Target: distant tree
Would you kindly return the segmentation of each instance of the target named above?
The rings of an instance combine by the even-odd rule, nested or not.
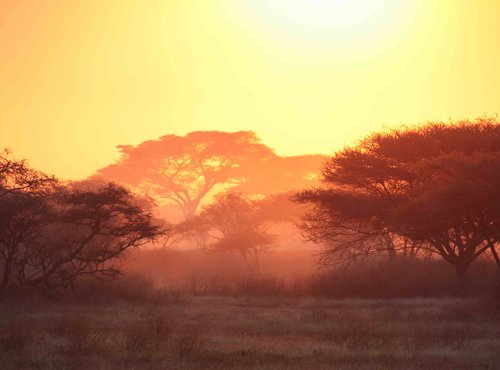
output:
[[[292,193],[282,193],[270,195],[266,197],[251,201],[241,193],[235,192],[232,189],[227,191],[227,194],[235,194],[244,202],[252,206],[254,212],[268,229],[272,228],[276,225],[281,224],[288,224],[293,227],[303,209],[291,200]],[[208,242],[212,241],[210,235],[213,224],[202,217],[195,217],[175,224],[169,225],[168,230],[164,237],[160,238],[156,244],[162,248],[168,248],[178,245],[183,242],[188,241],[195,242],[199,249],[214,251],[220,251],[223,249],[215,249],[206,247]],[[220,193],[207,208],[213,208],[215,204],[224,193]],[[225,204],[229,207],[229,203]]]
[[[489,250],[498,263],[496,248],[499,242],[500,218],[499,206],[500,176],[500,123],[494,118],[482,118],[473,122],[464,121],[451,124],[435,123],[371,135],[355,147],[347,148],[335,154],[324,166],[322,178],[326,187],[303,192],[297,195],[296,200],[310,205],[311,209],[304,218],[301,227],[305,236],[312,240],[321,242],[326,246],[325,258],[333,258],[338,252],[352,255],[392,250],[395,254],[408,240],[420,249],[438,255],[454,266],[461,281],[466,282],[468,268],[473,261]],[[385,236],[386,243],[376,240]]]
[[[251,271],[258,271],[260,264],[261,255],[269,250],[270,246],[274,243],[275,237],[269,230],[272,223],[262,212],[261,202],[247,200],[241,194],[232,192],[226,192],[216,196],[214,202],[204,208],[199,217],[192,222],[199,225],[197,230],[202,230],[206,232],[209,237],[205,247],[207,251],[214,252],[218,252],[235,253],[241,256]]]
[[[166,249],[178,247],[184,242],[189,241],[194,241],[199,248],[203,249],[205,246],[207,238],[207,231],[206,226],[199,222],[198,217],[193,217],[186,220],[172,224],[168,224],[165,228],[164,234],[156,240],[153,244],[154,247],[162,249]]]
[[[245,131],[230,133],[214,131],[191,132],[185,136],[168,135],[156,140],[147,141],[135,147],[131,146],[119,146],[123,157],[116,163],[100,170],[98,174],[105,178],[114,180],[132,187],[140,192],[149,194],[158,199],[175,202],[183,211],[186,219],[194,216],[203,198],[217,185],[243,183],[245,174],[243,170],[249,162],[255,162],[275,155],[272,150],[262,144],[254,133]]]

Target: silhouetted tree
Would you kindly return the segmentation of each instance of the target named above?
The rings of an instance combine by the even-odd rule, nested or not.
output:
[[[434,251],[455,267],[460,278],[466,280],[467,270],[472,262],[489,250],[500,268],[500,262],[495,249],[500,241],[500,150],[496,152],[475,152],[467,154],[456,152],[441,155],[437,158],[428,160],[415,169],[418,180],[406,197],[391,212],[391,222],[398,233],[431,246]]]
[[[351,255],[376,252],[387,250],[396,252],[409,239],[420,249],[438,255],[454,266],[460,279],[464,282],[471,263],[489,249],[497,260],[496,248],[499,242],[500,214],[498,205],[500,184],[500,123],[494,118],[482,118],[473,122],[465,121],[453,124],[433,123],[418,127],[402,129],[371,135],[355,147],[347,148],[335,154],[325,165],[323,171],[324,188],[302,192],[295,199],[313,206],[300,225],[307,238],[326,244],[325,257],[331,259],[337,252]],[[376,239],[386,236],[385,243]]]
[[[162,234],[164,229],[161,223],[153,218],[150,207],[145,200],[138,199],[123,187],[110,183],[83,183],[61,184],[53,178],[31,169],[24,161],[13,165],[9,163],[9,171],[3,171],[1,186],[3,194],[0,198],[0,294],[4,293],[10,283],[33,286],[42,284],[52,288],[72,286],[77,278],[84,275],[98,277],[115,276],[121,272],[116,262],[126,250],[152,241]],[[27,180],[23,179],[24,174],[28,174]]]
[[[39,195],[34,195],[23,192],[11,192],[0,200],[0,270],[2,273],[2,279],[0,283],[0,296],[5,290],[13,275],[17,272],[19,261],[25,258],[26,246],[31,245],[35,242],[43,225],[46,221],[44,216],[47,211],[47,206],[44,198]]]
[[[244,168],[248,163],[257,161],[274,156],[273,151],[261,143],[255,133],[244,131],[232,133],[214,131],[200,132],[191,132],[187,136],[166,135],[157,140],[147,141],[135,147],[131,146],[119,146],[122,156],[118,163],[109,166],[100,170],[98,174],[106,178],[111,179],[130,186],[139,191],[160,199],[172,201],[179,205],[187,218],[194,216],[202,199],[217,185],[228,184],[237,184],[244,181]]]
[[[23,258],[18,261],[18,279],[21,284],[28,285],[44,284],[48,287],[71,287],[79,276],[114,277],[121,273],[117,262],[128,249],[140,246],[153,241],[162,233],[162,225],[153,216],[144,201],[136,198],[125,188],[111,183],[93,184],[75,183],[58,190],[49,200],[50,209],[47,215],[47,220],[35,239],[24,247]]]
[[[250,201],[240,193],[235,192],[231,189],[227,194],[235,194],[244,202],[252,206],[254,210],[253,211],[266,226],[267,228],[271,228],[275,225],[289,223],[292,227],[298,219],[303,210],[300,206],[291,200],[292,193],[283,193],[270,195],[257,201]],[[210,241],[209,234],[211,227],[211,223],[201,217],[195,217],[169,226],[165,236],[159,239],[157,244],[163,248],[168,248],[179,244],[185,241],[195,242],[198,248],[207,250],[216,251],[207,247],[207,243]],[[214,202],[208,206],[213,209]],[[217,198],[213,201],[217,203]]]
[[[5,290],[10,279],[15,270],[17,261],[20,256],[19,247],[33,240],[39,231],[42,223],[43,215],[47,210],[44,197],[53,191],[57,182],[55,178],[33,169],[28,165],[26,161],[13,159],[10,155],[10,151],[6,149],[0,156],[0,270],[1,274],[0,287],[0,294]]]
[[[271,223],[262,212],[261,203],[258,201],[251,201],[244,198],[241,194],[232,192],[226,192],[216,196],[213,203],[205,207],[198,218],[192,221],[201,226],[197,227],[208,234],[209,238],[205,248],[211,252],[220,252],[237,253],[242,257],[251,271],[257,271],[259,268],[261,255],[268,250],[274,242],[275,238],[269,231]]]

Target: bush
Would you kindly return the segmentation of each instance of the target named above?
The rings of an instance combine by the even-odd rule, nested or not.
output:
[[[307,278],[295,278],[289,279],[272,276],[254,275],[215,275],[208,278],[191,279],[182,289],[188,293],[198,295],[257,296],[322,296],[336,298],[354,297],[367,298],[399,298],[422,297],[436,297],[462,294],[452,267],[442,261],[402,260],[381,262],[369,261],[347,267],[321,271]],[[473,295],[490,295],[494,292],[498,274],[496,265],[485,262],[477,262],[470,270],[469,292]]]

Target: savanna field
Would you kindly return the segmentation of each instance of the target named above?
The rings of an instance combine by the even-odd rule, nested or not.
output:
[[[490,302],[472,299],[451,298],[393,299],[324,299],[308,297],[237,297],[189,296],[172,292],[153,303],[131,303],[126,301],[100,305],[88,304],[2,306],[0,326],[0,369],[288,369],[500,369],[500,319],[499,308],[493,309]]]
[[[160,181],[149,166],[163,167],[162,182],[155,188],[161,195],[168,191],[177,196],[185,217],[175,222],[168,221],[168,207],[161,209],[157,200],[112,181],[94,178],[79,182],[64,182],[31,167],[26,161],[14,159],[6,149],[0,157],[0,369],[472,369],[500,369],[500,305],[498,248],[500,241],[500,124],[495,117],[451,124],[437,123],[374,134],[356,146],[334,154],[323,163],[318,187],[253,197],[229,188],[213,196],[209,205],[200,202],[217,179],[222,184],[243,177],[242,168],[213,154],[226,137],[232,137],[239,148],[243,137],[251,149],[266,152],[246,175],[252,179],[260,162],[287,173],[283,163],[300,162],[309,169],[319,158],[280,158],[256,139],[255,133],[195,133],[190,137],[171,136],[145,143],[147,158],[157,150],[195,139],[191,154],[180,144],[175,152],[159,153],[168,158],[143,165],[129,153],[144,158],[144,147],[123,149],[130,154],[108,169],[113,174],[120,165],[134,170],[119,172],[137,181]],[[288,176],[303,185],[308,171]],[[193,201],[190,192],[202,191]],[[254,185],[263,186],[259,175]],[[251,183],[241,182],[242,190]]]
[[[500,0],[0,0],[0,370],[468,370],[500,370]]]

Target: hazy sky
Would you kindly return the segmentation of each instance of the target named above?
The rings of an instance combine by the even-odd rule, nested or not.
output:
[[[0,147],[11,147],[16,157],[28,158],[33,166],[65,178],[84,177],[117,158],[117,144],[135,144],[170,133],[183,134],[195,130],[253,130],[280,154],[330,153],[374,130],[389,126],[452,118],[464,118],[500,112],[500,0],[91,0],[0,0]]]

